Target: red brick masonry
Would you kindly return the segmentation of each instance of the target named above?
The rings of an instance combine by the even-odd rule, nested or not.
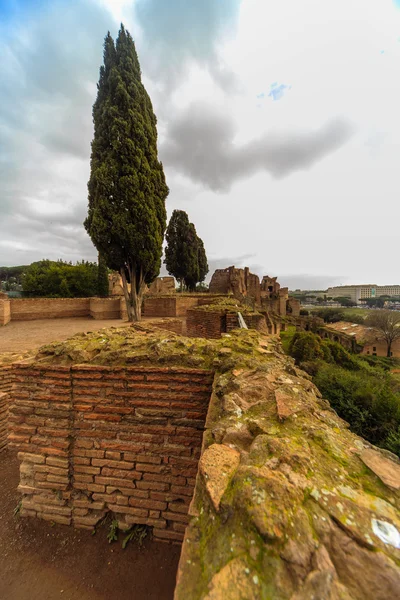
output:
[[[17,364],[14,368],[14,379],[9,418],[10,432],[9,445],[19,450],[21,465],[21,478],[19,490],[23,495],[21,514],[81,527],[93,527],[109,511],[113,512],[122,529],[140,523],[152,525],[155,538],[182,541],[187,519],[188,508],[193,492],[205,420],[211,393],[213,373],[197,369],[131,367],[110,367],[79,365],[70,367]]]
[[[12,370],[10,366],[0,366],[0,453],[7,445],[7,433],[8,411],[9,397],[12,384]]]

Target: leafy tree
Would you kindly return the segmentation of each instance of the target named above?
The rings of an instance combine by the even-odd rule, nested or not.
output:
[[[367,325],[376,329],[386,342],[387,346],[387,357],[391,357],[391,348],[393,343],[400,338],[400,312],[387,310],[380,310],[378,311],[374,311],[369,315],[365,321]]]
[[[344,320],[344,313],[340,309],[330,308],[324,308],[313,311],[312,314],[321,318],[327,323],[334,323],[339,321]]]
[[[371,308],[383,308],[387,299],[388,298],[381,296],[383,297],[373,298],[368,298],[364,301],[367,306]]]
[[[166,224],[165,202],[168,192],[162,165],[157,156],[157,139],[156,120],[150,99],[141,81],[141,72],[134,41],[122,24],[115,44],[109,32],[104,41],[104,64],[100,69],[97,98],[93,107],[94,135],[91,158],[91,173],[88,185],[89,197],[88,215],[84,224],[96,248],[103,256],[108,267],[121,273],[129,320],[140,320],[142,299],[146,284],[150,284],[158,275],[161,263],[163,236]]]
[[[347,297],[338,297],[334,299],[342,306],[345,307],[351,307],[356,306],[356,302]]]
[[[32,263],[26,270],[23,280],[23,290],[33,296],[44,297],[82,297],[95,296],[97,293],[97,265],[93,263],[85,262],[78,263],[74,265],[60,261],[43,260],[38,262]]]
[[[67,280],[64,277],[61,281],[60,288],[60,293],[61,297],[66,298],[67,298],[71,297],[71,293],[68,286]]]
[[[97,279],[98,295],[101,297],[107,297],[109,294],[109,285],[107,264],[101,254],[99,252],[98,259],[98,281]]]
[[[205,277],[208,272],[208,264],[203,242],[198,236],[194,225],[190,223],[186,211],[174,210],[167,228],[166,235],[167,245],[165,249],[165,262],[168,272],[176,278],[180,284],[181,290],[183,289],[183,283],[190,291],[195,291],[197,283],[204,281]]]
[[[0,267],[0,281],[6,281],[11,278],[15,278],[15,283],[20,284],[22,281],[22,277],[29,265],[19,265],[21,266],[7,267]]]

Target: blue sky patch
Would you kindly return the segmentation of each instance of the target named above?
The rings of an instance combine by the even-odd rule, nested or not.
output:
[[[275,101],[281,100],[286,91],[291,89],[291,86],[290,86],[283,84],[278,84],[278,82],[273,82],[270,87],[270,91],[268,95],[270,97]]]

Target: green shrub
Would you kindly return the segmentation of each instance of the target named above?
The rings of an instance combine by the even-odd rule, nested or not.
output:
[[[389,450],[400,457],[400,425],[397,429],[389,433],[383,444],[383,447]]]
[[[304,362],[317,360],[318,359],[323,359],[324,355],[321,345],[321,341],[318,336],[310,332],[299,331],[294,334],[290,342],[288,350],[290,355],[295,359],[297,364]]]
[[[372,443],[388,449],[400,456],[400,385],[398,379],[388,371],[395,365],[393,359],[352,354],[337,342],[321,338],[313,333],[292,331],[283,333],[286,337],[283,343],[286,352],[292,356],[300,367],[313,377],[313,381],[338,414],[350,424],[351,430]]]
[[[390,434],[396,431],[400,423],[400,404],[399,397],[392,390],[390,384],[390,377],[378,371],[372,374],[350,371],[336,365],[322,364],[314,377],[314,382],[321,392],[329,401],[338,414],[350,424],[352,431],[364,437],[374,444],[382,445]]]
[[[330,359],[324,357],[325,362],[333,362],[338,365],[350,370],[356,370],[360,368],[356,360],[342,345],[337,342],[332,341],[328,339],[322,340],[322,345],[325,351],[330,358]]]

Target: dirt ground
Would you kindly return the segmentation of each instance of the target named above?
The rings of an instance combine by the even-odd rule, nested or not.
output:
[[[0,353],[13,352],[23,352],[34,349],[51,342],[64,340],[79,332],[87,332],[109,327],[117,327],[130,326],[129,322],[120,319],[106,320],[95,320],[91,318],[82,317],[80,318],[69,318],[49,319],[26,321],[12,321],[5,326],[0,328]]]
[[[105,525],[93,536],[90,531],[75,529],[38,520],[14,516],[13,512],[20,499],[20,495],[16,490],[19,478],[19,463],[14,454],[3,452],[0,456],[0,600],[165,600],[172,599],[181,546],[154,542],[146,538],[141,548],[134,544],[129,544],[124,551],[121,546],[122,534],[119,541],[109,544],[106,537],[108,529]]]

